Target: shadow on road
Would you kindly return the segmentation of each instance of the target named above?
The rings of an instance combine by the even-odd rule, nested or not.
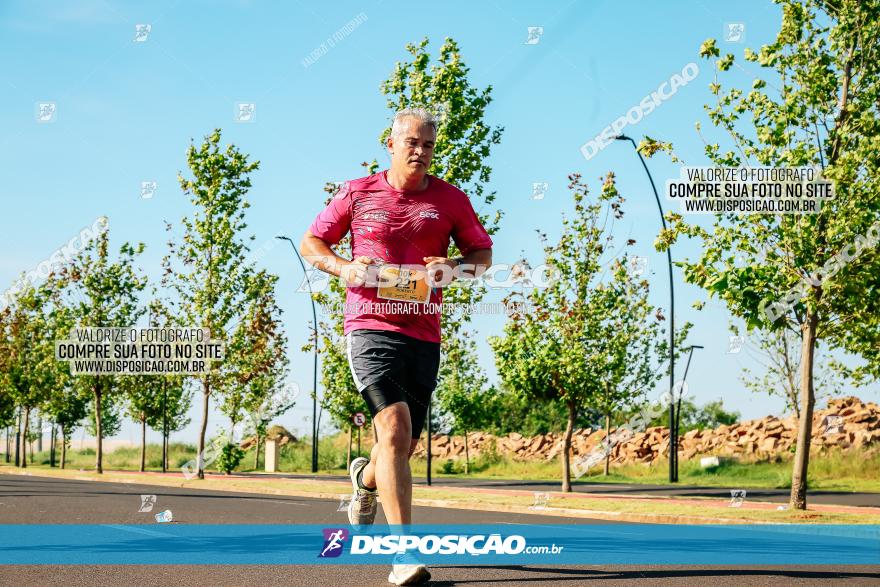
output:
[[[553,567],[529,566],[500,566],[496,567],[476,566],[444,566],[432,565],[432,569],[447,569],[453,571],[460,569],[486,570],[491,569],[512,571],[518,574],[517,583],[535,583],[575,581],[627,580],[642,581],[652,584],[650,580],[677,579],[692,579],[735,576],[745,582],[751,577],[782,578],[804,580],[818,580],[870,578],[880,579],[880,570],[873,572],[856,570],[846,571],[798,570],[794,569],[766,568],[735,569],[727,568],[648,568],[609,570],[573,568],[561,566]],[[510,578],[469,578],[466,583],[510,583]],[[432,586],[452,586],[458,583],[450,581],[431,581]],[[530,573],[543,575],[529,577]]]

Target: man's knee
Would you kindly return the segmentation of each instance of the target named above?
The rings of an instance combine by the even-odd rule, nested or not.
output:
[[[379,442],[387,448],[397,452],[404,453],[411,449],[411,427],[409,411],[405,403],[398,403],[388,407],[377,414],[377,422],[381,419],[381,426],[378,431],[379,433]]]

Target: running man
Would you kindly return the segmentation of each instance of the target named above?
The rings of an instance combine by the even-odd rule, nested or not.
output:
[[[325,210],[320,213],[303,237],[300,252],[314,266],[347,282],[344,330],[349,362],[355,384],[371,412],[377,439],[369,458],[354,459],[349,470],[354,492],[347,514],[352,525],[373,524],[377,510],[377,493],[381,498],[386,518],[390,525],[411,525],[412,481],[409,462],[425,424],[429,402],[435,387],[440,358],[440,288],[430,284],[447,284],[454,272],[457,277],[477,278],[491,265],[493,244],[464,192],[427,172],[431,164],[437,131],[437,120],[423,108],[411,108],[396,113],[387,145],[392,161],[388,170],[344,183]],[[423,564],[403,564],[394,564],[388,581],[401,586],[426,582],[431,575]],[[352,261],[338,256],[330,248],[351,232]],[[447,258],[451,238],[464,257]]]

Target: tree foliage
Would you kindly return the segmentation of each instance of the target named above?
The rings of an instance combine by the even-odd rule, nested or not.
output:
[[[567,407],[567,424],[563,441],[562,491],[570,491],[570,462],[571,438],[579,412],[588,406],[607,414],[638,399],[650,383],[660,376],[659,369],[653,366],[654,357],[666,348],[662,340],[661,314],[647,303],[648,282],[636,280],[626,269],[626,255],[613,251],[613,223],[623,216],[623,198],[616,188],[613,174],[608,174],[598,195],[590,199],[588,188],[577,174],[572,174],[569,188],[573,192],[574,212],[571,217],[563,216],[561,236],[556,244],[544,244],[545,263],[557,273],[547,288],[523,294],[533,311],[514,312],[505,326],[503,336],[490,339],[496,358],[499,374],[505,385],[534,401],[543,403],[559,401]]]
[[[704,248],[698,260],[681,262],[686,280],[721,298],[733,315],[742,318],[749,329],[791,329],[800,335],[802,346],[800,380],[802,403],[790,502],[791,508],[806,509],[806,486],[813,411],[815,400],[813,370],[816,340],[825,339],[831,347],[843,348],[872,361],[878,356],[871,346],[880,328],[880,291],[876,277],[880,264],[876,249],[865,251],[844,263],[838,255],[864,243],[880,217],[879,153],[876,146],[880,120],[880,62],[876,58],[880,42],[880,1],[776,0],[782,9],[782,22],[776,38],[756,51],[746,48],[744,60],[758,66],[751,89],[723,88],[717,77],[738,64],[733,54],[722,55],[713,38],[701,45],[699,55],[716,63],[716,80],[709,86],[717,101],[705,107],[709,120],[730,138],[725,148],[716,142],[706,142],[705,155],[716,166],[814,167],[835,184],[835,199],[823,202],[820,213],[799,215],[718,215],[711,231],[685,221],[679,214],[667,214],[672,226],[658,238],[658,247],[665,248],[682,236],[699,240]],[[789,291],[796,293],[792,306],[780,302]]]
[[[189,196],[193,209],[192,216],[181,218],[183,234],[179,240],[169,240],[169,255],[164,258],[165,275],[162,281],[176,292],[180,318],[189,326],[209,329],[212,339],[227,343],[229,329],[236,325],[245,295],[251,267],[244,259],[248,251],[247,240],[243,234],[246,229],[245,211],[250,207],[245,195],[251,186],[250,175],[259,168],[259,161],[253,161],[232,144],[223,149],[220,145],[221,131],[217,129],[198,146],[191,144],[187,151],[187,162],[191,177],[177,176],[183,193]],[[199,456],[204,453],[210,398],[214,392],[224,393],[229,382],[227,364],[215,363],[211,373],[198,376],[203,396],[202,420],[198,440]],[[198,477],[204,478],[203,459],[198,458]]]

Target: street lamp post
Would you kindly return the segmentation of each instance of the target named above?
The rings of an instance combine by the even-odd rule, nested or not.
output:
[[[163,394],[162,403],[162,428],[163,432],[162,449],[162,472],[165,473],[167,468],[167,443],[168,435],[167,412],[167,379],[163,377],[162,390]]]
[[[669,348],[670,371],[669,376],[669,428],[670,432],[669,453],[669,483],[677,481],[676,469],[677,453],[677,439],[674,434],[675,430],[675,415],[676,407],[674,401],[674,386],[675,348],[674,344],[675,334],[673,268],[671,256],[671,248],[667,247],[667,253],[670,295],[670,315]],[[615,140],[630,141],[637,153],[650,182],[660,214],[662,226],[665,232],[666,224],[662,207],[655,184],[642,155],[638,150],[638,146],[632,138],[621,134],[615,137]]]
[[[18,467],[20,466],[20,447],[21,437],[22,415],[22,409],[19,405],[18,417],[16,421],[15,453],[15,466]]]
[[[309,281],[304,262],[295,244],[290,238],[283,236],[277,236],[276,239],[286,240],[290,243],[300,263],[304,273],[309,290],[313,316],[314,349],[313,370],[313,417],[312,421],[313,425],[312,444],[312,472],[317,474],[318,468],[318,441],[317,418],[317,372],[318,350],[317,351],[318,339],[317,322],[315,304],[310,279]]]
[[[689,350],[688,358],[682,381],[682,385],[677,402],[676,411],[675,430],[674,435],[677,440],[679,435],[679,431],[681,408],[681,402],[687,375],[693,352],[694,349],[702,349],[705,347],[698,345],[690,345]],[[675,458],[675,481],[678,482],[678,456],[676,453]]]

